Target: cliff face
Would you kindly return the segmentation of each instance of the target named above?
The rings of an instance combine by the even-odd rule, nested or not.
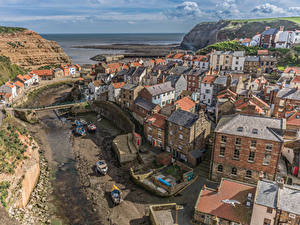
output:
[[[269,19],[261,20],[263,19],[253,20],[221,20],[217,22],[204,22],[197,25],[187,34],[185,35],[181,44],[182,48],[190,50],[197,50],[205,47],[208,45],[218,42],[232,40],[236,38],[250,38],[254,36],[258,32],[260,33],[264,31],[266,26],[277,28],[280,26],[284,26],[284,29],[287,30],[300,29],[300,24],[296,23],[296,22],[278,18],[279,19]]]
[[[24,30],[13,32],[0,32],[0,55],[3,55],[9,57],[12,63],[22,67],[32,69],[36,69],[40,67],[52,64],[56,64],[71,63],[70,58],[66,55],[62,49],[57,43],[53,41],[49,41],[43,38],[35,32],[25,29]]]

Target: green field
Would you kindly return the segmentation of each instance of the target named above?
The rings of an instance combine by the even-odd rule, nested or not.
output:
[[[24,28],[16,27],[8,27],[0,26],[0,33],[12,33],[21,32],[27,29]]]
[[[231,20],[229,21],[236,22],[258,22],[265,21],[269,22],[279,20],[285,20],[293,22],[298,23],[300,24],[300,17],[280,17],[276,18],[265,18],[249,19],[243,19]]]

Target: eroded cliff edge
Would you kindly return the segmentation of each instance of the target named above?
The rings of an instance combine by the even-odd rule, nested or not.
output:
[[[32,69],[37,69],[40,67],[52,64],[56,64],[71,63],[71,59],[70,59],[59,45],[59,44],[54,41],[50,41],[45,39],[35,32],[27,29],[19,28],[11,28],[7,30],[8,28],[4,27],[0,27],[0,55],[3,55],[9,57],[12,63],[25,68]]]

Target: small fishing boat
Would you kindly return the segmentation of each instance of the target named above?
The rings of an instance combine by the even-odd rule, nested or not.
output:
[[[75,131],[78,135],[83,136],[87,135],[86,134],[86,132],[84,128],[82,127],[76,127]]]
[[[87,128],[89,132],[95,132],[97,128],[95,124],[91,123],[90,123]]]
[[[114,204],[115,205],[117,205],[121,203],[122,201],[121,192],[119,188],[115,185],[114,184],[111,192],[111,197]]]
[[[73,125],[78,126],[76,127],[81,126],[82,126],[82,124],[79,120],[75,120]]]
[[[105,175],[107,174],[108,168],[106,162],[103,160],[99,160],[96,164],[96,173],[101,173],[99,174]]]

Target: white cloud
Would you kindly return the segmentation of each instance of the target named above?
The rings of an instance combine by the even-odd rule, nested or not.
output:
[[[216,13],[219,18],[226,18],[239,17],[240,13],[240,12],[236,3],[235,0],[224,0],[216,5],[217,10]]]
[[[185,19],[192,18],[198,18],[204,15],[204,14],[200,9],[197,3],[195,2],[190,1],[186,1],[181,4],[177,5],[173,11],[169,12],[168,13],[169,16],[177,18],[181,18]]]
[[[300,7],[289,7],[288,10],[289,12],[294,13],[300,13]]]
[[[269,4],[271,3],[267,3],[265,4],[256,6],[252,11],[253,12],[261,14],[284,14],[286,11],[282,8],[279,7],[275,5]]]

